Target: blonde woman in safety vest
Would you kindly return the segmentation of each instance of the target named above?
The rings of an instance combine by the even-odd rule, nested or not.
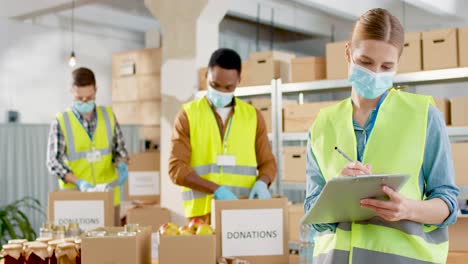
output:
[[[368,174],[410,174],[410,179],[399,192],[384,186],[383,190],[391,200],[362,199],[360,206],[375,211],[378,216],[363,222],[329,223],[314,225],[316,231],[314,253],[314,263],[382,263],[445,263],[448,252],[448,238],[447,225],[455,223],[458,210],[456,197],[460,191],[454,183],[454,174],[449,141],[443,117],[434,105],[431,97],[408,93],[392,89],[393,81],[404,45],[404,31],[398,19],[384,9],[372,9],[361,16],[354,26],[351,39],[343,49],[349,65],[349,80],[352,86],[351,97],[333,106],[322,110],[310,129],[307,158],[307,196],[305,202],[305,210],[312,208],[327,181],[334,177],[351,177]],[[334,151],[336,145],[356,162],[350,163]]]
[[[112,188],[114,193],[115,217],[116,224],[120,224],[120,188],[124,183],[128,176],[127,164],[128,156],[122,132],[114,114],[110,107],[100,107],[95,104],[97,88],[94,73],[88,68],[78,68],[72,72],[72,83],[71,94],[74,100],[72,106],[63,112],[58,113],[50,129],[48,146],[47,165],[50,173],[59,178],[60,189],[77,189],[83,192],[92,191],[98,185],[108,184],[108,188]]]
[[[183,108],[176,117],[172,139],[172,146],[169,164],[169,175],[175,184],[182,186],[182,198],[186,218],[202,218],[205,222],[209,222],[211,210],[211,202],[213,198],[221,200],[234,200],[241,196],[253,198],[267,199],[271,197],[268,187],[273,181],[276,175],[276,163],[269,144],[265,122],[260,112],[250,105],[234,96],[234,92],[240,81],[241,75],[241,57],[232,49],[219,49],[211,55],[208,67],[207,82],[208,90],[206,96],[200,99],[184,104]]]

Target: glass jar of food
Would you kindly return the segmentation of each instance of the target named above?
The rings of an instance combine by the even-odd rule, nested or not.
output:
[[[39,236],[42,237],[48,237],[53,238],[53,225],[48,223],[46,223],[40,228],[39,232]]]
[[[57,247],[55,252],[57,259],[57,263],[60,264],[76,264],[76,257],[78,256],[78,252],[74,243],[64,243],[57,245]]]
[[[4,264],[22,264],[24,263],[24,259],[22,256],[23,246],[20,244],[6,244],[8,245],[3,245],[2,255],[4,258]]]
[[[68,224],[68,233],[67,231],[68,237],[75,238],[79,237],[81,233],[81,230],[78,223],[74,222]]]
[[[49,258],[46,244],[39,242],[33,242],[28,244],[26,250],[25,254],[26,260],[25,264],[49,264]]]
[[[18,244],[22,245],[27,242],[29,242],[25,239],[11,239],[13,240],[8,240],[8,244]]]
[[[77,264],[81,264],[81,241],[82,243],[81,239],[76,239],[75,242],[76,247],[78,252],[78,254],[76,258],[76,262]]]
[[[57,264],[57,259],[55,253],[55,252],[57,245],[65,242],[65,240],[61,239],[57,239],[59,240],[53,240],[48,243],[48,254],[50,259],[49,262],[51,264]]]
[[[41,242],[47,244],[49,244],[47,243],[53,240],[52,237],[40,237],[36,239],[37,242]]]
[[[57,239],[64,239],[66,234],[66,227],[62,225],[58,225],[57,227],[56,225],[53,233],[53,236],[54,240]]]

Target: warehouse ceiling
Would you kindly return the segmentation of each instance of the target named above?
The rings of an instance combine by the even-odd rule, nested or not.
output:
[[[468,24],[468,17],[464,16],[468,11],[468,1],[460,0],[362,0],[358,1],[338,0],[234,0],[228,14],[230,16],[267,25],[271,24],[278,28],[308,35],[314,35],[331,36],[335,27],[339,28],[349,24],[367,10],[376,7],[386,8],[402,20],[406,28],[412,31],[463,25]],[[153,18],[144,5],[144,0],[76,0],[76,19],[117,28],[142,32],[158,25],[157,21]],[[70,16],[71,0],[0,0],[0,17],[12,18],[25,21],[33,20],[45,16],[61,16],[66,17]]]

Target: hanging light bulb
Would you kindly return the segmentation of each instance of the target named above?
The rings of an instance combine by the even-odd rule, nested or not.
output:
[[[69,62],[68,62],[70,67],[74,67],[76,64],[76,58],[74,50],[74,35],[75,31],[74,18],[75,4],[75,0],[72,0],[72,5],[71,16],[72,14],[71,21],[71,34],[72,50],[70,55]]]
[[[74,67],[76,64],[76,59],[74,51],[72,51],[69,59],[69,65],[70,67]]]

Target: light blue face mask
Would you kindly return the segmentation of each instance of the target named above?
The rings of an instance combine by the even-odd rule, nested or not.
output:
[[[74,101],[74,106],[80,113],[85,114],[90,113],[93,109],[94,111],[95,106],[95,102],[93,101],[84,102],[77,100]]]
[[[215,107],[216,108],[221,108],[231,103],[234,95],[234,93],[226,93],[220,92],[209,86],[208,87],[207,97]]]
[[[358,94],[360,96],[367,99],[374,99],[382,95],[386,91],[393,87],[393,79],[397,72],[388,72],[376,73],[368,69],[354,63],[351,63],[351,72],[348,78],[349,81]]]

